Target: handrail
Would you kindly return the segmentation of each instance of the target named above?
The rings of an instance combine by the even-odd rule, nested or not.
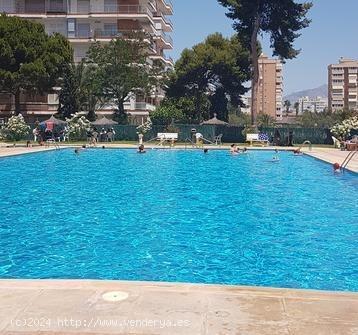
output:
[[[351,151],[353,152],[349,152],[349,153],[341,165],[341,171],[344,172],[350,162],[353,158],[357,152],[358,151]]]
[[[303,142],[302,146],[307,145],[309,146],[309,151],[312,151],[312,145],[311,141],[307,140]]]

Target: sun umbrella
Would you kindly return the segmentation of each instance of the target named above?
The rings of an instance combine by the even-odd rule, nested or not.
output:
[[[228,123],[218,119],[217,116],[217,114],[214,114],[214,117],[212,119],[205,121],[202,123],[200,124],[205,125],[228,125]]]
[[[92,121],[92,125],[97,126],[102,126],[113,125],[117,125],[118,123],[105,117],[102,118],[97,120],[93,122]]]
[[[67,123],[67,122],[56,118],[52,115],[49,119],[44,121],[44,123],[51,123],[55,125],[66,125]]]

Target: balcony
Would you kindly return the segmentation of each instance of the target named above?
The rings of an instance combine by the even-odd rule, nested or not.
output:
[[[17,0],[12,3],[10,2],[6,5],[0,5],[0,12],[4,12],[8,14],[14,14],[22,16],[32,16],[30,17],[41,15],[41,16],[46,15],[67,15],[67,1],[62,1],[46,0],[34,2],[29,1],[25,0]]]
[[[133,34],[137,32],[144,32],[142,31],[125,30],[109,29],[82,29],[84,30],[78,29],[80,30],[75,30],[77,31],[73,33],[63,34],[66,36],[71,40],[79,40],[79,42],[83,42],[89,40],[87,41],[98,40],[104,40],[109,41],[113,39],[118,37],[123,38],[133,38]]]
[[[173,23],[168,17],[164,15],[159,13],[155,13],[154,16],[154,20],[159,20],[163,21],[165,25],[170,26],[171,29],[173,29]]]
[[[142,15],[146,15],[153,19],[153,14],[150,9],[146,6],[140,5],[128,5],[110,4],[106,4],[103,6],[94,5],[90,6],[78,6],[74,9],[68,12],[69,15],[87,15],[92,17],[99,16],[113,16],[113,15],[117,17],[122,15],[125,16]]]
[[[60,1],[46,0],[48,1],[38,2],[35,5],[29,1],[19,1],[18,3],[10,5],[2,5],[0,1],[0,12],[4,12],[8,14],[14,14],[26,17],[27,16],[31,17],[51,15],[71,15],[106,16],[116,15],[117,17],[122,15],[124,16],[145,15],[153,19],[153,14],[148,6],[138,5],[120,5],[116,4],[110,5],[90,5],[92,6],[79,5],[75,8],[67,8],[67,1],[59,2]]]
[[[159,2],[162,6],[164,10],[165,8],[165,14],[168,15],[172,15],[173,13],[173,5],[172,0],[160,0]]]
[[[162,41],[171,48],[173,47],[173,40],[171,36],[166,34],[165,32],[161,31],[157,31],[154,36],[154,37],[158,37],[162,39]]]
[[[174,60],[170,57],[163,54],[153,54],[155,55],[151,55],[150,58],[154,60],[159,60],[163,62],[172,67],[174,66]]]

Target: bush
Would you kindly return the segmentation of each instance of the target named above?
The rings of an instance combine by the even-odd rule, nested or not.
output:
[[[2,130],[1,134],[1,138],[13,141],[18,141],[24,139],[29,133],[30,127],[26,124],[24,119],[22,115],[20,113],[19,115],[11,117],[6,125]]]
[[[336,125],[331,128],[331,132],[336,136],[342,139],[346,139],[350,136],[352,131],[357,130],[358,130],[358,116],[355,116],[345,120],[341,123]]]
[[[72,140],[80,140],[86,138],[87,132],[90,130],[91,126],[90,121],[86,119],[87,118],[79,113],[75,113],[70,119],[65,119],[68,123],[68,130],[69,138]]]

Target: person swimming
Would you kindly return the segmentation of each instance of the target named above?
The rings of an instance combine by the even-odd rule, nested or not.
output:
[[[337,174],[342,172],[341,167],[339,163],[334,163],[333,166],[334,173]]]
[[[233,154],[239,154],[239,150],[236,144],[232,144],[230,148],[230,153]]]
[[[279,152],[278,149],[275,149],[275,154],[272,159],[272,162],[279,162],[280,160],[279,156]]]
[[[206,154],[207,154],[209,150],[206,148],[202,151]]]
[[[142,144],[138,147],[138,151],[136,151],[140,154],[142,154],[146,153],[146,152],[145,148],[143,144]]]
[[[294,150],[293,152],[295,156],[299,156],[304,154],[301,152],[301,147],[299,147],[299,148]]]

